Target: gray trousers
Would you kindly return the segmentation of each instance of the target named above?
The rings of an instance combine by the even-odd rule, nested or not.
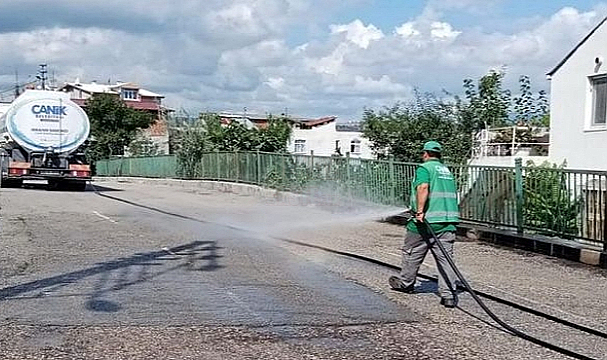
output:
[[[438,246],[435,242],[434,238],[428,233],[420,234],[406,231],[403,248],[402,267],[400,277],[402,282],[405,287],[415,284],[417,273],[428,251],[430,249],[438,265],[439,278],[438,285],[439,295],[443,298],[451,299],[455,297],[456,284],[455,286],[456,275]],[[439,239],[451,257],[453,256],[453,245],[456,237],[454,232],[445,232],[437,235]]]

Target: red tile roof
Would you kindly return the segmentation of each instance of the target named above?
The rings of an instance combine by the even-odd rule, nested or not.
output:
[[[159,104],[152,102],[132,101],[124,101],[127,106],[135,109],[142,110],[154,110],[159,111],[161,107],[160,106]]]
[[[328,117],[323,117],[318,119],[304,120],[296,120],[294,121],[295,123],[305,127],[313,127],[327,124],[336,120],[336,116],[326,116]]]

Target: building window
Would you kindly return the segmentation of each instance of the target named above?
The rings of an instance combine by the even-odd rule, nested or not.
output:
[[[137,100],[137,90],[133,89],[122,89],[122,98],[125,100]]]
[[[355,139],[351,141],[350,148],[350,152],[353,154],[360,154],[361,150],[361,141],[357,139]]]
[[[304,153],[306,150],[305,146],[306,140],[302,139],[296,139],[294,142],[294,152],[297,153]]]
[[[342,156],[340,144],[340,140],[335,140],[335,154],[341,156]]]
[[[592,126],[605,126],[607,117],[607,76],[600,76],[591,78],[591,83],[593,96],[592,119]]]

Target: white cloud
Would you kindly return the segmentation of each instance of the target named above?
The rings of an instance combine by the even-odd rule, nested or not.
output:
[[[412,93],[412,87],[393,82],[388,75],[383,75],[377,79],[359,75],[355,75],[353,78],[341,85],[329,85],[326,90],[326,93],[344,95],[342,96],[361,95],[365,96],[374,95],[378,95],[382,96],[391,95],[410,96]]]
[[[416,36],[420,35],[421,33],[416,29],[415,28],[415,23],[411,22],[408,22],[403,24],[395,29],[395,33],[405,38]]]
[[[430,31],[431,37],[438,39],[444,39],[451,40],[457,37],[462,31],[454,31],[452,27],[449,23],[436,21],[431,24],[431,29]]]
[[[330,29],[331,29],[332,34],[346,33],[346,39],[359,46],[364,49],[368,48],[369,44],[373,41],[382,39],[384,36],[383,32],[372,24],[366,26],[358,19],[346,25],[331,25]]]
[[[267,81],[264,83],[266,84],[273,89],[277,90],[284,86],[285,81],[284,78],[280,77],[269,77]]]
[[[358,19],[340,24],[313,23],[316,17],[327,16],[325,2],[318,0],[219,0],[177,2],[133,0],[122,5],[120,12],[112,9],[120,0],[108,0],[104,3],[67,0],[60,5],[77,8],[80,17],[86,17],[88,10],[91,24],[69,26],[69,17],[58,25],[41,23],[31,28],[11,28],[3,31],[0,23],[0,86],[9,89],[13,81],[15,64],[21,64],[19,71],[32,74],[39,63],[47,62],[59,81],[71,81],[78,76],[84,81],[109,79],[137,82],[153,91],[164,93],[168,106],[215,110],[248,108],[277,113],[288,107],[290,113],[309,116],[338,115],[348,120],[360,118],[363,107],[376,107],[411,98],[414,86],[423,91],[439,92],[443,88],[456,93],[461,91],[462,79],[469,77],[478,78],[491,68],[507,65],[512,88],[520,74],[531,75],[534,87],[548,88],[543,75],[566,55],[601,19],[604,8],[583,12],[569,6],[545,18],[536,18],[521,29],[500,32],[475,26],[453,26],[445,11],[476,11],[485,0],[429,0],[424,11],[393,29],[381,28],[381,24],[365,23]],[[0,2],[0,17],[9,10],[25,10],[26,5],[39,5],[45,2],[8,0]],[[95,14],[110,13],[105,22],[94,24]],[[335,8],[344,2],[331,0],[331,6]],[[305,32],[315,25],[312,37]]]
[[[329,74],[334,75],[338,75],[341,71],[343,67],[343,63],[345,55],[349,52],[348,45],[342,43],[337,46],[333,51],[333,52],[323,57],[318,59],[312,58],[305,58],[304,60],[308,65],[307,67],[319,73]]]

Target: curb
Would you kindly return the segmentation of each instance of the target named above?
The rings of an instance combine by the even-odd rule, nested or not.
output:
[[[472,240],[479,240],[502,246],[515,248],[537,253],[604,268],[607,268],[607,254],[599,247],[580,243],[575,241],[538,235],[526,234],[519,234],[514,231],[510,231],[486,227],[468,223],[463,223],[458,226],[458,234]]]

